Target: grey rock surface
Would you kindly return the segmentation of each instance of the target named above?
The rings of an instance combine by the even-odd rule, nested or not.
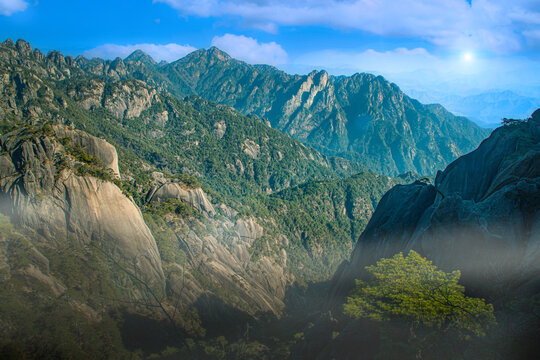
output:
[[[209,214],[214,214],[215,210],[204,192],[201,188],[188,188],[177,182],[172,181],[168,181],[163,178],[147,195],[147,202],[162,202],[171,199],[180,200],[187,203],[199,211]]]
[[[164,279],[160,256],[154,239],[143,219],[139,208],[113,183],[90,176],[77,176],[71,168],[61,169],[57,167],[56,159],[62,155],[63,147],[54,137],[45,135],[28,137],[27,130],[23,129],[0,136],[0,146],[4,154],[0,158],[0,204],[4,213],[10,214],[15,224],[38,234],[52,244],[67,244],[75,242],[102,249],[111,259],[125,265],[129,270],[140,275],[143,280],[160,291],[163,291]],[[73,132],[83,143],[102,140],[91,137],[81,132]],[[102,150],[109,155],[115,153],[106,145]],[[60,131],[62,135],[68,134]]]
[[[99,158],[105,167],[111,169],[114,175],[119,178],[120,176],[118,164],[118,156],[115,147],[106,141],[91,135],[83,131],[68,128],[67,126],[60,126],[56,125],[53,128],[57,138],[69,137],[73,143],[79,146],[89,155]]]
[[[474,151],[459,158],[437,175],[434,185],[418,182],[403,186],[399,185],[390,190],[380,201],[370,222],[358,241],[349,264],[344,265],[335,277],[334,296],[341,299],[353,287],[353,279],[362,277],[364,267],[382,258],[413,249],[432,260],[438,266],[447,271],[460,269],[465,284],[473,284],[485,294],[493,298],[537,293],[540,285],[540,112],[535,112],[530,119],[499,128]]]

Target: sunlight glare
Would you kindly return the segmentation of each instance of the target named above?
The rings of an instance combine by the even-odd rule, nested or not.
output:
[[[465,52],[463,55],[463,60],[466,62],[472,62],[474,58],[472,53],[470,52]]]

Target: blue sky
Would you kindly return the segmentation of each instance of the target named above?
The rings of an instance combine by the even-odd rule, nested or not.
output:
[[[291,73],[307,73],[314,69],[325,69],[334,75],[370,72],[382,75],[420,96],[427,93],[431,96],[465,95],[494,90],[512,90],[518,94],[540,99],[540,0],[287,0],[158,0],[112,1],[90,0],[69,1],[47,0],[0,0],[0,38],[24,39],[44,52],[55,49],[67,54],[109,58],[124,57],[137,48],[141,48],[158,60],[172,61],[196,49],[215,45],[237,58],[253,63],[267,63]]]

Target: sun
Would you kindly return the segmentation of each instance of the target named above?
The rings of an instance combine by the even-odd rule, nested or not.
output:
[[[474,55],[470,52],[465,52],[462,57],[465,62],[472,62],[474,59]]]

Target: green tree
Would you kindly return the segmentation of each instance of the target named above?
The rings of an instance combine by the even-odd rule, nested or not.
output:
[[[447,331],[451,329],[456,329],[461,338],[468,338],[472,335],[485,336],[487,329],[496,324],[492,304],[486,304],[484,299],[465,296],[465,288],[458,283],[461,274],[458,270],[448,273],[440,270],[430,261],[411,250],[407,256],[400,253],[391,258],[380,259],[376,265],[365,267],[372,278],[369,282],[357,280],[355,288],[347,299],[344,309],[344,313],[354,318],[366,317],[376,320],[404,320],[412,325],[422,325],[431,329]]]

